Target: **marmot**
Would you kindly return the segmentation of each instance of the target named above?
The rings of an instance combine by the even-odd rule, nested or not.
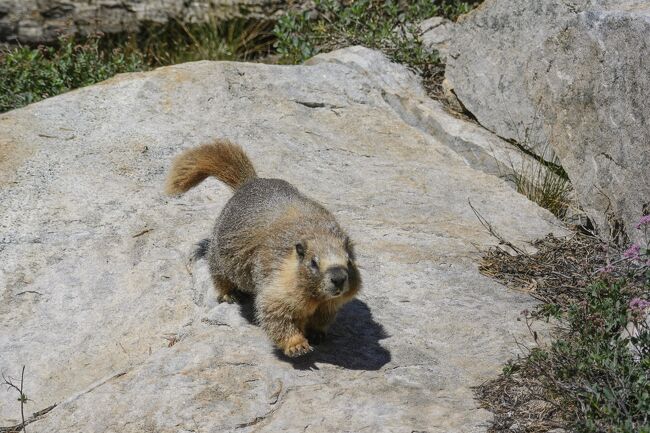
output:
[[[332,214],[321,205],[302,194],[285,180],[258,178],[251,162],[241,147],[223,139],[184,151],[174,160],[168,179],[166,189],[169,194],[180,194],[195,186],[209,176],[215,177],[230,187],[234,192],[217,219],[207,251],[210,271],[220,302],[235,302],[235,289],[254,295],[256,319],[272,340],[287,356],[294,357],[310,352],[312,348],[305,335],[323,337],[341,306],[352,299],[360,289],[361,279],[356,265],[353,245]]]

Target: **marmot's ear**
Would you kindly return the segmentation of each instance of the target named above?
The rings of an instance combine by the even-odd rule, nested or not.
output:
[[[295,246],[297,254],[300,259],[303,259],[305,255],[305,251],[304,242],[300,241],[302,242],[297,243]]]

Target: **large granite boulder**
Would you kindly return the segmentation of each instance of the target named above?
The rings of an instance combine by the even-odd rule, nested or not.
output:
[[[640,234],[632,225],[644,213],[650,212],[650,76],[650,43],[650,3],[642,0],[488,0],[456,26],[448,58],[446,75],[459,99],[481,124],[504,138],[517,140],[546,158],[557,156],[570,177],[581,204],[603,235],[624,243],[627,237],[638,239]]]
[[[198,62],[125,75],[0,115],[0,371],[15,378],[25,364],[26,414],[58,405],[29,424],[28,432],[133,432],[372,431],[483,432],[492,415],[476,406],[471,388],[498,373],[503,362],[516,353],[515,338],[526,340],[527,330],[515,317],[532,303],[528,296],[508,290],[478,272],[479,249],[495,243],[469,207],[469,201],[504,237],[520,245],[551,232],[563,233],[553,217],[480,166],[479,151],[466,143],[481,133],[454,124],[425,129],[423,119],[444,122],[445,115],[433,111],[421,85],[408,70],[365,48],[350,48],[314,58],[307,66],[283,66],[222,62]],[[215,218],[231,193],[212,179],[178,199],[164,196],[161,189],[172,157],[182,149],[221,137],[231,139],[245,147],[262,176],[284,178],[331,209],[355,239],[365,285],[360,297],[341,312],[328,340],[308,356],[292,362],[276,354],[262,330],[250,322],[250,305],[216,304],[205,261],[191,259],[195,243],[208,236]],[[0,392],[0,426],[18,424],[21,413],[15,394]]]
[[[196,1],[174,0],[0,0],[0,41],[31,43],[50,42],[62,35],[76,34],[133,32],[137,31],[143,22],[165,23],[171,20],[178,20],[182,22],[202,22],[208,19],[226,19],[243,17],[264,19],[280,11],[289,3],[285,0],[200,0]]]

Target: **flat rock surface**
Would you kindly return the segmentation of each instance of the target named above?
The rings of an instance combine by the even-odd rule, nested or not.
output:
[[[57,403],[54,409],[29,425],[29,432],[361,432],[484,432],[492,414],[478,408],[470,388],[497,374],[502,363],[516,352],[514,338],[526,339],[526,330],[515,317],[532,303],[528,296],[510,291],[478,273],[479,249],[495,243],[469,207],[469,200],[502,236],[518,244],[561,230],[552,215],[513,191],[503,180],[472,165],[436,135],[420,127],[403,101],[427,100],[423,90],[412,74],[375,52],[355,47],[318,57],[302,67],[220,62],[198,62],[123,76],[0,115],[0,370],[15,378],[24,364],[28,414]],[[211,179],[180,198],[166,198],[161,189],[171,160],[180,150],[219,138],[229,138],[245,147],[261,176],[285,178],[333,211],[355,240],[365,285],[361,296],[342,310],[328,340],[308,356],[293,362],[278,356],[262,331],[249,321],[250,305],[216,304],[205,261],[191,259],[195,243],[209,235],[214,219],[230,195],[226,187]],[[14,393],[0,392],[0,426],[18,424],[21,412]]]

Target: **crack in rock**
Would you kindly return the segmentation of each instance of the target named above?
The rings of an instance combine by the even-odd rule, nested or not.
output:
[[[25,428],[28,425],[42,418],[57,406],[56,403],[48,407],[39,411],[33,413],[32,416],[25,420],[24,424],[22,423],[12,426],[4,427],[0,427],[0,433],[10,433],[19,432]]]
[[[338,109],[345,108],[345,106],[337,105],[321,102],[317,102],[303,101],[295,100],[292,102],[296,102],[298,104],[305,106],[309,108],[321,108]]]

